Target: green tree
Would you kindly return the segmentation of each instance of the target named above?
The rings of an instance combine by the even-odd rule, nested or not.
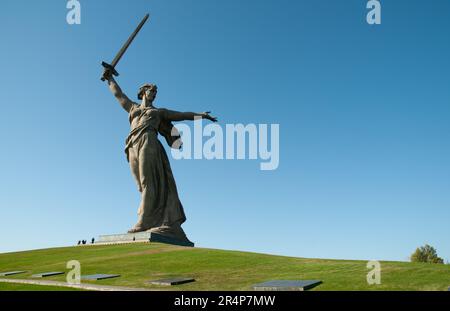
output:
[[[444,262],[442,258],[438,257],[437,252],[435,248],[427,244],[426,245],[421,247],[417,248],[410,258],[411,262],[415,262],[434,263],[443,264]]]

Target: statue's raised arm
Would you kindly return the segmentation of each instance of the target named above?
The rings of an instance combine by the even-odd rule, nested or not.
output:
[[[134,103],[125,95],[120,87],[113,77],[112,73],[109,70],[105,69],[103,75],[103,79],[104,77],[107,81],[109,88],[122,107],[128,112],[129,112],[131,108]]]

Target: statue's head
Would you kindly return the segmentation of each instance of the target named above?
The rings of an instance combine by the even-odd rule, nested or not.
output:
[[[144,96],[149,100],[152,102],[155,98],[157,93],[157,86],[154,84],[144,84],[139,88],[138,95],[138,99],[142,100]]]

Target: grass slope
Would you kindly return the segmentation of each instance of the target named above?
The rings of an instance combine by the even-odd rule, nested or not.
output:
[[[251,290],[252,284],[274,279],[318,279],[324,282],[314,290],[446,290],[450,283],[450,266],[446,265],[394,262],[381,262],[382,275],[381,280],[382,284],[369,286],[366,281],[367,270],[365,261],[310,259],[279,256],[244,252],[197,248],[181,247],[154,243],[69,247],[0,254],[0,271],[27,270],[27,273],[8,277],[12,278],[25,279],[36,273],[52,271],[68,271],[65,264],[70,260],[78,260],[81,264],[82,275],[101,273],[121,274],[120,278],[97,281],[96,284],[167,289],[169,288],[147,284],[149,280],[178,276],[193,276],[196,282],[171,287],[170,290]],[[13,290],[27,287],[1,284],[0,290]],[[65,275],[45,278],[49,280],[64,281]]]

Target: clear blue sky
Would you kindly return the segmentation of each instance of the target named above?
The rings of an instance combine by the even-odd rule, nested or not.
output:
[[[134,99],[138,86],[145,82],[155,82],[159,87],[157,106],[186,111],[212,110],[222,123],[280,123],[280,167],[274,171],[259,171],[259,161],[193,160],[170,160],[188,219],[183,229],[199,247],[234,249],[305,257],[406,260],[416,247],[428,243],[436,247],[441,257],[450,261],[450,2],[446,0],[421,1],[409,0],[382,1],[382,25],[373,27],[366,23],[366,0],[326,1],[212,1],[208,0],[136,1],[82,0],[82,25],[70,26],[66,23],[66,1],[2,1],[0,13],[1,45],[0,182],[0,252],[74,244],[79,239],[124,232],[135,223],[139,196],[123,152],[129,125],[126,115],[100,80],[102,60],[110,61],[144,14],[150,12],[151,18],[119,65],[119,82],[128,95]]]

